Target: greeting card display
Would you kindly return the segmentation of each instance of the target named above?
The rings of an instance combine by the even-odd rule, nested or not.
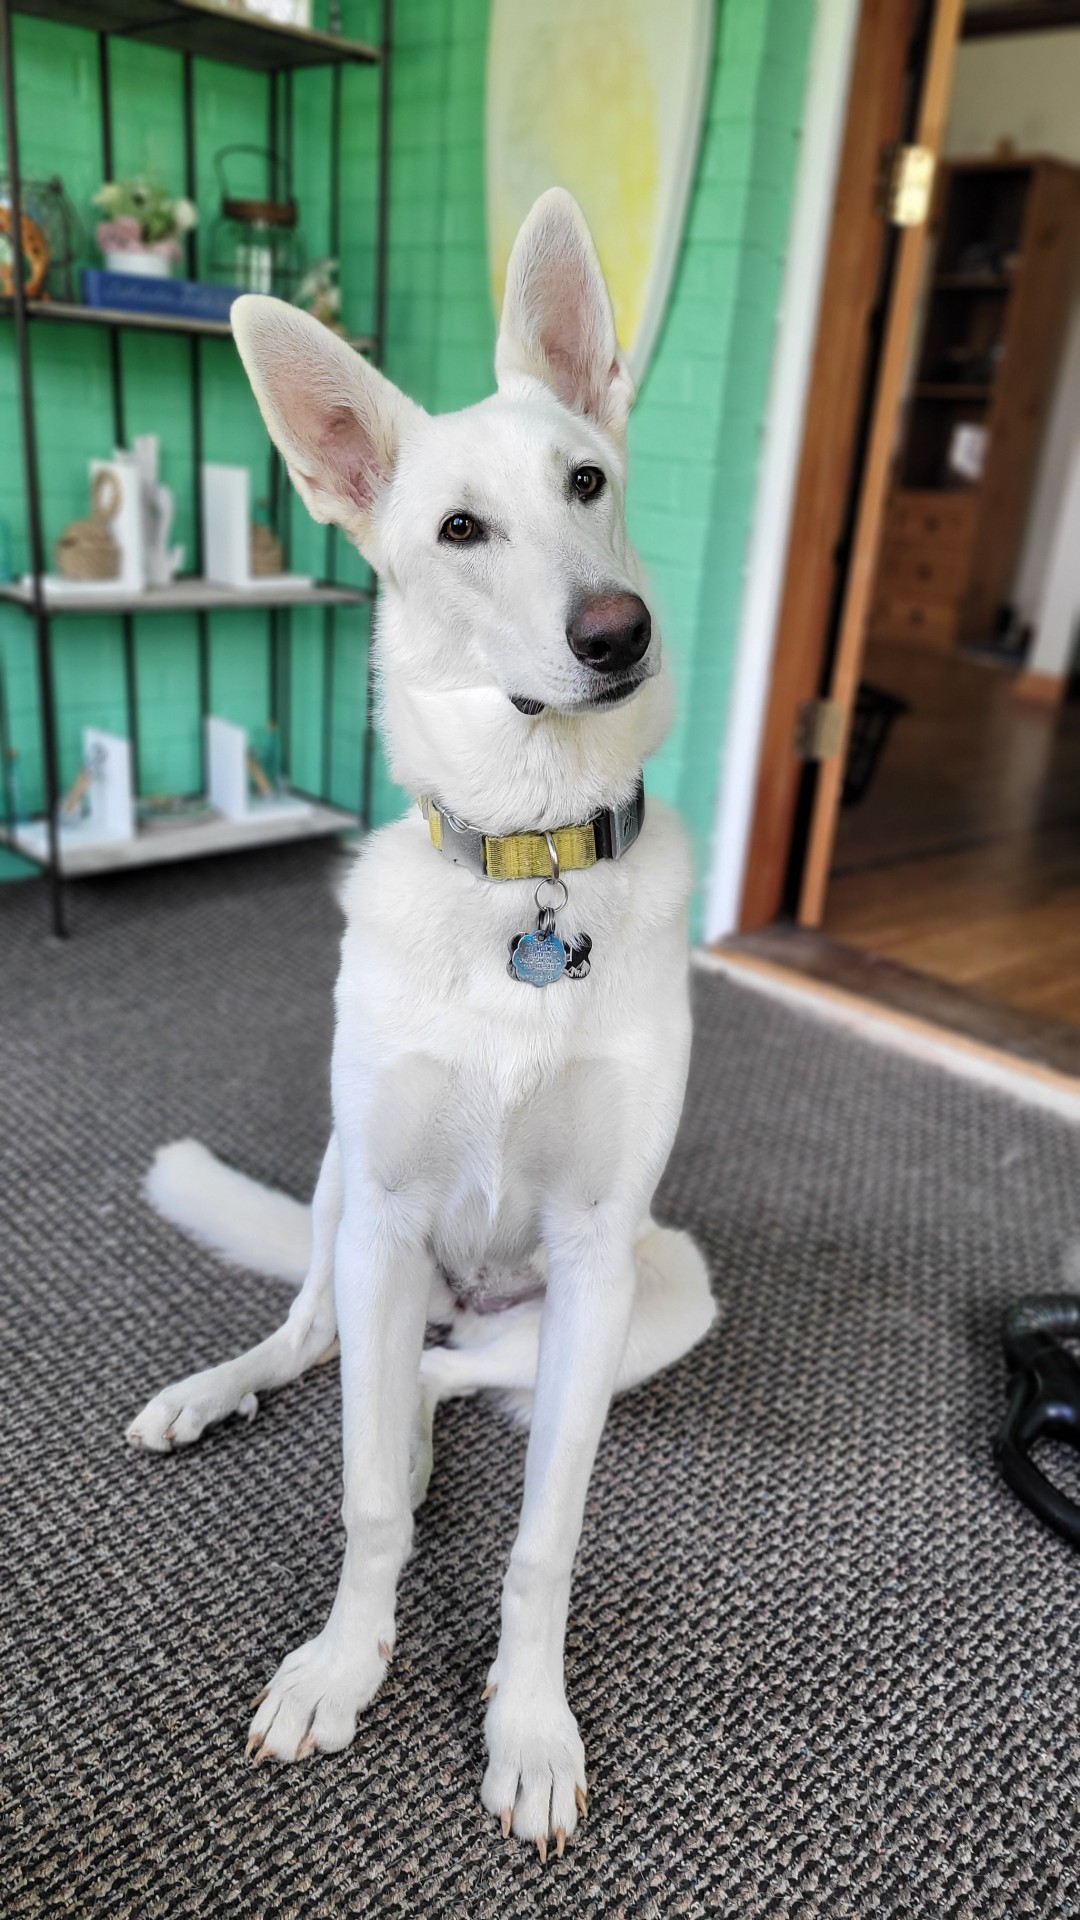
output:
[[[66,852],[88,851],[133,840],[136,830],[131,741],[93,726],[83,730],[83,758],[81,768],[59,804],[57,824],[62,862]],[[47,822],[39,818],[16,827],[16,845],[36,859],[45,860],[48,852]]]
[[[313,585],[312,576],[255,571],[250,471],[245,467],[205,462],[202,469],[203,566],[207,581],[245,591],[305,588]]]
[[[271,814],[305,815],[311,812],[311,803],[293,795],[273,780],[252,750],[247,729],[218,716],[208,716],[205,723],[207,786],[207,796],[214,809],[226,818],[237,820],[251,820]]]

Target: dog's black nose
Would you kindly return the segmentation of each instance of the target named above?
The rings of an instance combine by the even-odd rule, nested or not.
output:
[[[587,667],[603,673],[617,673],[636,665],[647,652],[651,637],[651,617],[642,599],[631,592],[592,596],[579,607],[567,629],[567,639],[573,653]]]

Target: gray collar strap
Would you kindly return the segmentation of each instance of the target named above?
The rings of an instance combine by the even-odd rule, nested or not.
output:
[[[429,827],[432,843],[445,857],[487,879],[549,879],[554,871],[549,841],[553,842],[557,854],[556,873],[585,869],[604,859],[619,859],[636,840],[644,823],[645,801],[643,784],[640,775],[634,793],[624,805],[599,810],[585,822],[556,828],[551,832],[532,830],[506,835],[491,835],[459,819],[426,796],[418,802]]]

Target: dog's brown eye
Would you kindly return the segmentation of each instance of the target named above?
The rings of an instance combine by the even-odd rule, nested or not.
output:
[[[479,536],[480,530],[474,519],[469,515],[458,512],[447,517],[440,529],[440,538],[462,545],[474,540]]]
[[[575,471],[572,477],[572,485],[578,497],[584,499],[593,499],[599,495],[605,485],[605,476],[597,467],[585,466]]]

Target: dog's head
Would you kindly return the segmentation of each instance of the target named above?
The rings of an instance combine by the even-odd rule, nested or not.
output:
[[[312,516],[341,526],[383,579],[378,647],[382,709],[393,772],[406,786],[436,793],[446,806],[491,828],[579,816],[581,809],[626,796],[642,760],[666,731],[670,702],[660,669],[660,644],[625,527],[626,424],[635,391],[617,349],[611,306],[591,237],[574,199],[555,189],[536,202],[511,252],[496,358],[497,395],[458,413],[431,417],[318,322],[281,302],[247,295],[232,308],[235,337],[266,423]]]

